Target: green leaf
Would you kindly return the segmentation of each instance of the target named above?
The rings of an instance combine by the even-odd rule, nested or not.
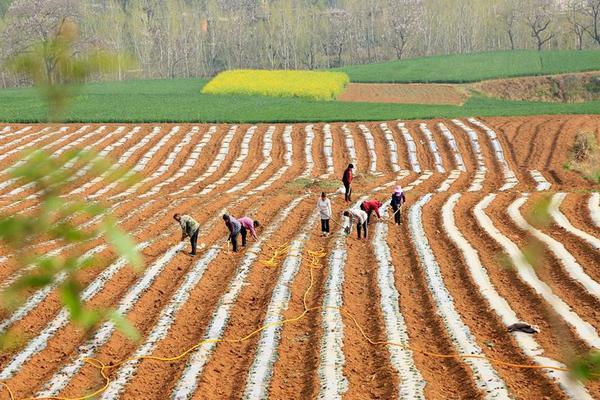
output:
[[[569,363],[569,368],[570,372],[574,379],[578,380],[583,382],[591,380],[596,380],[600,379],[600,352],[594,351],[586,355],[578,358]]]
[[[107,218],[103,225],[104,231],[107,239],[122,257],[124,257],[136,270],[140,270],[143,266],[143,260],[137,249],[136,243],[131,238],[129,235],[116,226],[112,218]]]
[[[60,297],[63,304],[69,312],[72,320],[78,323],[82,322],[81,321],[82,311],[82,307],[81,302],[79,296],[79,285],[72,279],[70,279],[62,285],[60,291]]]
[[[140,338],[140,334],[130,321],[125,317],[121,314],[115,311],[110,314],[110,320],[114,323],[116,328],[130,339],[137,342]]]

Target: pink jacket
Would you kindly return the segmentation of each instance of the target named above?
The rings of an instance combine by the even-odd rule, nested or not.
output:
[[[243,217],[238,219],[240,223],[245,229],[251,233],[251,235],[254,239],[258,239],[254,228],[254,221],[248,217]]]

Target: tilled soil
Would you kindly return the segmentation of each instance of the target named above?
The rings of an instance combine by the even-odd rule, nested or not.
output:
[[[353,399],[425,398],[499,398],[477,386],[477,373],[457,354],[457,346],[429,285],[424,263],[408,225],[408,211],[422,196],[433,194],[420,215],[425,235],[461,323],[468,328],[485,358],[523,365],[535,365],[515,339],[524,333],[511,333],[487,301],[458,248],[447,235],[440,211],[454,193],[463,193],[454,210],[457,229],[478,254],[494,288],[521,320],[540,326],[535,338],[544,356],[564,364],[594,348],[557,311],[521,278],[502,247],[487,231],[473,211],[491,192],[497,196],[484,211],[497,230],[527,254],[536,254],[535,274],[598,335],[600,300],[570,276],[568,267],[541,241],[517,226],[508,215],[508,207],[524,193],[531,193],[520,212],[534,228],[562,244],[592,281],[600,281],[600,253],[596,247],[552,221],[544,224],[532,216],[543,199],[557,192],[567,193],[560,210],[575,228],[598,239],[600,233],[588,208],[589,191],[598,191],[598,186],[564,167],[572,141],[580,130],[600,130],[599,117],[543,117],[487,118],[480,120],[496,132],[508,167],[519,181],[507,192],[499,192],[506,179],[486,131],[464,119],[460,120],[477,134],[487,173],[480,192],[467,192],[478,166],[468,134],[450,120],[410,121],[405,124],[416,145],[417,157],[423,171],[432,171],[432,176],[410,170],[406,144],[396,121],[386,121],[398,151],[399,172],[393,170],[389,145],[379,123],[363,123],[375,139],[378,175],[368,174],[370,155],[358,122],[346,124],[353,138],[358,169],[353,185],[353,203],[346,203],[331,182],[339,179],[350,158],[342,123],[331,123],[334,174],[327,174],[324,124],[313,124],[311,180],[294,181],[306,170],[306,124],[274,125],[272,146],[266,146],[265,136],[271,125],[257,125],[245,158],[241,145],[251,125],[239,125],[227,148],[223,141],[230,125],[197,125],[198,131],[175,155],[174,149],[195,125],[181,125],[177,134],[160,145],[160,140],[176,126],[165,124],[140,124],[138,133],[107,154],[115,162],[159,126],[161,130],[126,159],[123,166],[133,168],[145,159],[140,175],[148,178],[162,166],[164,172],[127,194],[120,184],[103,193],[108,183],[101,181],[85,186],[90,178],[85,174],[69,185],[69,190],[85,187],[81,197],[104,193],[97,199],[114,208],[112,212],[137,243],[151,242],[141,253],[147,267],[138,273],[127,267],[121,268],[87,301],[90,306],[117,308],[131,289],[146,282],[125,312],[140,334],[140,342],[133,342],[117,331],[104,335],[99,326],[86,333],[63,317],[58,291],[29,291],[22,311],[0,308],[0,320],[6,331],[21,337],[21,345],[0,355],[0,378],[19,399],[39,396],[46,388],[54,388],[45,395],[77,398],[99,390],[106,383],[98,368],[88,365],[69,371],[86,344],[94,347],[92,357],[110,366],[129,358],[154,335],[158,321],[170,321],[150,351],[155,357],[181,356],[169,361],[140,360],[129,377],[119,368],[108,368],[110,398],[136,399],[193,398],[198,399],[245,398],[302,399],[331,397]],[[388,201],[395,185],[409,188],[400,226],[372,215],[369,235],[373,235],[378,224],[390,224],[386,239],[400,312],[405,322],[408,343],[385,344],[391,333],[384,309],[391,300],[380,292],[379,266],[372,240],[357,241],[356,232],[340,241],[343,212],[362,197]],[[284,320],[302,315],[305,300],[310,311],[301,318],[277,328],[275,355],[264,371],[256,371],[259,344],[270,335],[263,327],[282,268],[268,262],[276,249],[289,243],[306,230],[299,270],[288,282],[289,298],[279,317]],[[493,369],[514,399],[570,398],[567,392],[542,369],[514,368],[492,363]],[[262,222],[259,237],[273,227],[256,254],[250,249],[255,240],[237,254],[229,253],[221,214],[225,211],[239,218],[246,214]],[[72,141],[101,127],[92,123],[87,130],[60,143],[60,135],[45,139],[41,126],[0,139],[4,151],[24,147],[33,140],[50,153],[59,152]],[[199,241],[207,246],[196,259],[174,249],[181,231],[171,218],[174,212],[187,213],[198,219],[202,230]],[[20,191],[18,181],[0,190],[2,213],[34,213],[38,200],[24,198],[36,193],[35,187]],[[343,331],[339,345],[328,342],[322,306],[331,292],[340,293]],[[228,339],[208,352],[188,396],[179,391],[189,368],[196,368],[196,352],[184,353],[205,339]],[[113,250],[101,250],[93,267],[78,272],[79,283],[85,290],[118,260]],[[319,220],[310,225],[319,193],[327,192],[333,203],[330,237],[320,236]],[[125,137],[136,125],[124,125],[125,130],[105,140],[101,139],[122,125],[110,123],[103,132],[76,144],[98,152]],[[452,132],[467,170],[445,191],[442,184],[456,167],[453,153],[437,124],[441,122]],[[206,251],[217,251],[181,304],[171,302]],[[32,244],[32,251],[43,253],[54,251],[79,254],[103,243],[99,238],[72,249],[57,241]],[[403,366],[417,372],[414,384],[403,381],[391,352],[391,344],[413,350]],[[8,284],[17,275],[15,258],[4,248],[0,255],[0,284]],[[334,251],[344,253],[342,287],[330,288],[330,260]],[[432,152],[419,126],[423,123],[432,131],[446,173],[437,173]],[[538,170],[551,185],[550,193],[538,193],[531,171]],[[310,287],[309,254],[323,250]],[[214,132],[194,162],[190,154],[211,128]],[[585,383],[588,398],[600,397],[599,383]],[[0,161],[0,168],[6,171],[20,156],[14,154]],[[154,192],[154,188],[188,166],[192,169]],[[247,390],[262,376],[262,395]],[[263,150],[271,160],[261,173],[251,177],[264,160]],[[148,274],[157,262],[165,266],[152,280]],[[215,170],[203,180],[183,190],[211,167]],[[210,324],[222,326],[218,337],[210,337]],[[168,319],[162,312],[169,305],[176,310]],[[82,127],[68,124],[64,136]],[[74,216],[75,223],[86,224],[85,216]],[[27,126],[19,125],[6,132],[10,135]],[[256,334],[240,342],[235,341],[258,329]],[[288,214],[280,214],[296,201]],[[239,275],[246,262],[248,273]],[[49,133],[62,127],[50,126]],[[10,398],[5,390],[0,399]],[[0,182],[10,178],[5,172]]]

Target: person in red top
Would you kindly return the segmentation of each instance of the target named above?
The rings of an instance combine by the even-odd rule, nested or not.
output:
[[[371,223],[370,222],[370,217],[372,212],[375,212],[378,218],[381,219],[381,216],[379,212],[379,209],[382,205],[382,203],[375,199],[371,199],[373,200],[368,200],[363,202],[360,207],[361,209],[367,213],[367,224]]]
[[[349,164],[347,168],[344,172],[342,180],[343,183],[345,188],[345,201],[347,202],[351,202],[351,196],[352,190],[351,186],[353,178],[353,171],[354,167],[353,164]]]
[[[260,225],[259,221],[253,220],[248,217],[243,217],[238,219],[241,225],[240,231],[242,238],[242,246],[246,246],[246,236],[249,231],[254,240],[257,240],[256,227],[257,229]]]

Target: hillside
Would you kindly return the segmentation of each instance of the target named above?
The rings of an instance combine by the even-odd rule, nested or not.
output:
[[[519,51],[495,52],[418,58],[399,61],[346,67],[341,69],[349,75],[352,82],[424,83],[432,82],[447,83],[463,83],[480,81],[490,79],[525,76],[543,75],[600,70],[600,51],[533,51],[521,50]]]

